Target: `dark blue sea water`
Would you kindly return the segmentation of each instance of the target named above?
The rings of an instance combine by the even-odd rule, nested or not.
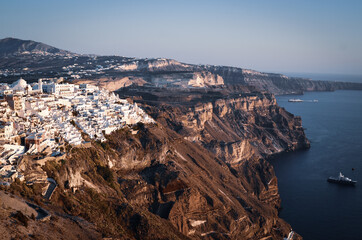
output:
[[[362,91],[338,91],[334,92],[312,92],[299,96],[277,96],[277,103],[293,114],[301,116],[307,137],[312,142],[309,150],[285,154],[271,161],[276,171],[283,208],[280,213],[281,217],[291,224],[294,230],[303,236],[305,240],[362,240]],[[343,186],[329,183],[325,180],[330,176],[337,176],[340,171],[350,178],[359,181],[355,187]],[[291,98],[299,98],[305,100],[319,99],[317,103],[310,102],[294,103],[287,102]]]

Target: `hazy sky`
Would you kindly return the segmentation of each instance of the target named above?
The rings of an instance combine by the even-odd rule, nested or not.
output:
[[[64,0],[60,1],[50,0],[1,0],[0,5],[0,38],[11,37],[40,41],[64,49],[79,53],[88,53],[142,57],[162,57],[171,58],[185,62],[236,66],[264,71],[279,72],[305,72],[362,74],[362,0],[342,0],[228,0],[219,1],[207,0],[189,0],[145,1],[129,0],[125,1],[97,0]]]

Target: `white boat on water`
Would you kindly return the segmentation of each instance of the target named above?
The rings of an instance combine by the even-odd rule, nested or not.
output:
[[[329,177],[327,180],[328,182],[341,184],[350,185],[354,186],[357,182],[358,181],[355,181],[347,177],[346,177],[340,172],[338,177]]]
[[[303,100],[301,99],[289,99],[288,102],[303,102]]]

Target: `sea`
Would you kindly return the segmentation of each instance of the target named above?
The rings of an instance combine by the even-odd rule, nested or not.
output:
[[[282,209],[279,216],[290,223],[294,231],[298,233],[306,240],[362,240],[362,91],[346,91],[342,90],[333,92],[307,92],[303,95],[283,96],[276,96],[279,105],[295,115],[301,116],[306,135],[311,143],[311,148],[290,153],[286,153],[270,161],[274,167],[278,181],[279,189],[282,201]],[[327,182],[327,178],[331,176],[337,177],[340,171],[349,178],[358,181],[356,186],[343,186]],[[301,98],[304,102],[287,102],[291,98]]]

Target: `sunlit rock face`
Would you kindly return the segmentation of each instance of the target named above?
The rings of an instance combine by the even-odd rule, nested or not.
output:
[[[249,89],[243,89],[236,93],[232,91],[220,92],[195,90],[175,91],[171,90],[158,92],[154,89],[136,88],[134,90],[120,91],[120,96],[133,98],[129,95],[138,92],[134,98],[159,124],[165,130],[174,132],[170,142],[165,139],[158,141],[159,163],[143,169],[142,174],[152,186],[138,186],[139,191],[129,193],[130,198],[139,204],[148,206],[151,211],[168,220],[180,231],[191,238],[206,237],[212,239],[243,239],[272,236],[278,239],[289,231],[289,225],[277,218],[277,210],[280,206],[280,199],[275,175],[272,166],[264,159],[281,152],[309,147],[309,143],[301,126],[300,118],[294,116],[278,106],[273,95],[267,93],[253,92]],[[157,198],[151,197],[156,188],[157,194]],[[167,147],[160,147],[162,142],[167,142]],[[274,232],[276,228],[280,229],[279,233]],[[152,162],[152,157],[146,157]]]
[[[331,91],[339,89],[362,89],[362,84],[354,83],[319,81],[313,81],[309,79],[289,77],[282,74],[266,73],[253,70],[234,67],[223,66],[186,64],[170,59],[160,59],[135,59],[125,62],[114,68],[115,72],[106,76],[100,76],[92,79],[82,78],[76,81],[82,83],[87,82],[106,87],[109,90],[114,91],[131,85],[142,86],[147,86],[165,88],[176,88],[185,89],[202,88],[221,89],[232,86],[246,86],[253,87],[259,91],[267,91],[276,95],[287,94],[301,94],[306,91]]]

